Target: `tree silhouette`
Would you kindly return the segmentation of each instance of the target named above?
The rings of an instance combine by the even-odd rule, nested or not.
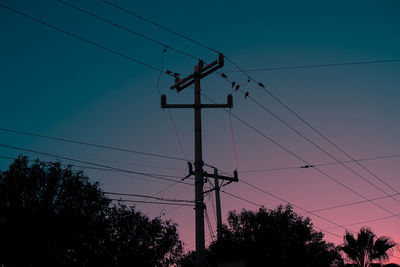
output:
[[[228,218],[228,226],[224,225],[222,239],[211,244],[206,254],[209,266],[216,266],[223,263],[244,262],[246,266],[313,266],[318,267],[329,266],[336,260],[341,259],[340,255],[334,245],[323,240],[323,233],[315,231],[309,218],[303,218],[295,213],[289,205],[285,207],[280,206],[274,210],[268,210],[264,208],[260,208],[257,212],[242,210],[239,214],[235,211],[230,212]],[[189,260],[195,256],[190,252],[182,262],[184,266],[193,266],[193,262]]]
[[[372,262],[377,261],[381,263],[388,260],[390,251],[395,245],[395,244],[390,238],[386,237],[382,237],[376,238],[376,236],[368,227],[363,227],[357,235],[356,239],[352,233],[346,232],[344,239],[344,244],[340,248],[356,266],[363,267],[369,267]]]
[[[91,183],[88,178],[80,171],[73,171],[70,167],[62,168],[60,163],[44,163],[37,160],[29,167],[27,157],[19,157],[10,165],[8,170],[0,173],[0,267],[16,266],[153,266],[168,265],[182,254],[182,246],[176,231],[176,225],[168,221],[163,221],[158,218],[151,220],[139,212],[120,204],[111,206],[111,201],[104,195],[98,183]]]

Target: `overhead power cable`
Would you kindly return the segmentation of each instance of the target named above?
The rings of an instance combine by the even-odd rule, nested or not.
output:
[[[388,216],[376,218],[368,220],[361,221],[353,223],[342,225],[346,227],[357,225],[369,223],[374,222],[386,220],[391,219],[396,217],[397,216],[395,215],[390,215],[392,216]],[[334,229],[338,227],[326,227],[328,228],[323,228],[326,230]],[[397,215],[398,216],[400,216],[400,214]]]
[[[50,136],[32,133],[16,130],[5,128],[0,128],[0,132],[1,131],[18,134],[31,136],[58,141],[83,145],[101,148],[106,149],[137,154],[148,156],[164,158],[174,160],[187,161],[186,159],[173,156],[163,155],[159,154],[140,151],[118,147],[111,146],[92,143],[81,141],[64,138]]]
[[[135,197],[148,198],[154,199],[162,201],[178,202],[195,203],[195,201],[190,200],[174,199],[170,199],[159,197],[155,197],[150,195],[136,194],[126,193],[108,192],[107,191],[103,193],[110,195],[127,196]]]
[[[370,185],[379,191],[389,196],[390,194],[376,185],[360,174],[359,173],[340,161],[338,158],[333,155],[316,143],[306,136],[283,119],[277,115],[269,109],[264,105],[251,96],[247,96],[251,100],[264,110],[282,123],[287,127],[293,131],[298,135],[307,141],[323,153],[331,158],[346,169],[351,172]],[[391,189],[397,193],[399,193],[397,190],[392,187],[388,185]],[[400,200],[396,199],[397,198],[392,197],[393,200],[399,203],[400,203]],[[238,90],[244,94],[246,93],[241,89]],[[357,163],[355,160],[353,162]]]
[[[229,195],[230,196],[241,200],[250,204],[254,205],[258,207],[262,207],[263,206],[254,202],[239,196],[228,192],[224,190],[219,190],[225,194]]]
[[[156,71],[161,71],[156,67],[151,65],[143,62],[130,56],[124,54],[110,48],[108,48],[98,43],[85,38],[81,36],[58,27],[39,19],[27,14],[0,3],[0,7],[1,7],[21,16],[22,16],[31,20],[39,23],[59,32],[66,34],[84,42],[85,42],[94,46],[102,49],[126,59],[136,63],[140,64]],[[164,73],[165,75],[169,75],[173,77],[173,75],[172,74]]]
[[[196,44],[214,52],[218,54],[220,54],[220,52],[210,47],[206,46],[206,45],[188,37],[177,32],[160,24],[155,22],[140,15],[130,10],[124,8],[110,1],[106,0],[101,1],[105,3],[128,14],[129,14],[149,23],[162,29],[182,38],[186,40]]]
[[[137,175],[144,176],[161,180],[171,181],[174,182],[189,185],[193,185],[191,184],[186,182],[163,177],[165,175],[154,174],[141,172],[137,172],[128,170],[100,164],[84,161],[71,158],[52,154],[50,153],[42,152],[30,149],[20,147],[12,146],[4,144],[0,144],[0,147],[3,147],[16,150],[29,152],[32,153],[43,155],[56,158],[58,159],[62,159],[80,163],[87,164],[108,169],[125,173],[135,174]]]
[[[399,196],[400,194],[392,194],[394,195],[387,196],[383,196],[366,200],[359,201],[346,203],[328,207],[312,210],[312,212],[317,212],[329,210],[341,208],[351,206],[362,204],[371,201],[373,201],[385,199],[397,196]],[[394,216],[396,216],[395,214]]]
[[[277,146],[290,154],[297,159],[304,163],[308,165],[312,165],[311,164],[290,150],[262,132],[242,119],[233,113],[231,112],[232,116],[244,124],[248,127],[253,130],[259,134],[267,140],[271,142]],[[372,204],[385,211],[391,214],[391,215],[395,215],[394,213],[378,204],[372,201],[368,200],[368,198],[361,194],[356,191],[350,187],[339,181],[333,177],[323,171],[317,167],[314,167],[313,169],[342,187],[346,189],[356,195],[368,201]],[[203,93],[202,94],[203,96],[212,102],[215,103],[215,101]],[[225,109],[223,109],[224,111],[229,113],[229,111]]]
[[[294,66],[270,67],[263,68],[249,69],[245,69],[246,72],[257,72],[266,71],[285,70],[302,69],[315,68],[336,67],[342,66],[359,65],[374,64],[381,63],[385,63],[400,62],[400,59],[388,59],[386,60],[362,61],[344,62],[337,63],[317,64],[304,65]],[[239,70],[232,70],[228,71],[224,71],[224,73],[229,73],[242,72]]]
[[[337,162],[324,163],[316,164],[312,164],[312,166],[324,166],[337,165],[341,163],[354,163],[356,160],[357,162],[364,161],[368,161],[384,159],[392,158],[396,158],[400,157],[400,154],[391,154],[393,155],[388,155],[380,156],[365,158],[360,159],[343,161]],[[301,166],[291,166],[289,167],[273,168],[259,169],[241,170],[241,173],[253,173],[260,172],[277,171],[282,170],[299,169],[303,167]]]
[[[259,86],[261,87],[260,88],[267,93],[277,101],[290,112],[305,124],[316,133],[320,136],[326,141],[357,164],[360,167],[371,175],[379,181],[395,192],[399,194],[399,191],[379,177],[373,172],[354,159],[352,156],[341,148],[325,135],[314,127],[308,122],[288,106],[277,97],[264,87]],[[341,162],[337,160],[338,164],[339,163]],[[345,167],[346,165],[341,164]]]
[[[57,0],[61,3],[86,14],[97,19],[114,26],[125,31],[135,35],[152,42],[163,47],[168,48],[176,52],[191,58],[194,59],[198,60],[200,59],[196,57],[183,51],[170,46],[162,42],[156,40],[138,32],[119,24],[100,16],[93,13],[84,9],[67,2],[62,0]]]
[[[117,201],[129,202],[136,203],[156,204],[161,205],[165,205],[182,206],[189,206],[193,207],[196,205],[190,204],[180,203],[164,202],[160,202],[146,201],[136,200],[124,199],[120,199],[110,198],[110,200]]]

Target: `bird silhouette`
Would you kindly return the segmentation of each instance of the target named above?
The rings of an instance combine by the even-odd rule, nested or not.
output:
[[[232,88],[235,86],[236,82],[234,80],[232,83]]]
[[[240,87],[240,85],[236,85],[236,87],[235,91],[237,91]]]
[[[245,98],[247,98],[249,96],[249,92],[246,92],[245,94]]]
[[[302,166],[299,168],[311,168],[315,166],[311,165],[307,164],[307,165]]]
[[[221,72],[221,76],[226,79],[228,78],[226,74],[222,73]]]

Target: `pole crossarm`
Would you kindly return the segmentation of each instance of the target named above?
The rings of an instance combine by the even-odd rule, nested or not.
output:
[[[203,67],[200,66],[203,64],[199,64],[199,68],[196,71],[196,72],[181,80],[176,74],[175,78],[175,84],[171,86],[171,90],[176,89],[178,93],[187,87],[193,84],[195,81],[196,76],[197,76],[201,79],[205,77],[218,69],[223,67],[224,63],[224,58],[223,54],[219,54],[218,60],[216,60],[213,62]]]
[[[236,169],[234,172],[234,176],[233,177],[221,175],[219,175],[216,168],[214,168],[214,173],[212,174],[208,173],[205,171],[203,171],[203,177],[214,178],[216,178],[222,180],[226,180],[232,182],[238,182],[238,173]],[[188,167],[189,173],[185,178],[187,178],[191,176],[191,175],[195,175],[195,173],[193,170],[193,166],[191,162],[186,162],[188,163]]]
[[[162,95],[161,98],[161,108],[194,108],[197,107],[193,104],[167,104],[167,102],[166,95]],[[227,97],[227,104],[200,104],[200,108],[232,108],[233,106],[233,98],[231,94],[230,93]]]

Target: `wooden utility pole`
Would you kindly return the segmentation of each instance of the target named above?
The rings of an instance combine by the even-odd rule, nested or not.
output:
[[[222,236],[222,220],[221,213],[220,194],[220,188],[218,176],[218,171],[215,167],[214,172],[214,182],[215,194],[216,204],[215,202],[216,208],[217,226],[217,238],[218,242],[221,238]]]
[[[217,225],[217,240],[220,240],[222,236],[222,221],[221,213],[220,192],[220,187],[219,180],[227,181],[229,181],[225,184],[221,186],[225,186],[233,182],[238,182],[238,174],[236,170],[234,171],[234,175],[235,176],[231,177],[220,175],[218,174],[218,170],[214,167],[214,174],[209,174],[206,172],[204,172],[204,176],[210,178],[214,177],[214,184],[213,188],[204,192],[204,194],[215,190],[216,204],[215,202],[216,207]],[[191,168],[189,163],[189,165],[189,171]]]
[[[224,65],[224,56],[220,54],[218,59],[211,63],[205,66],[203,61],[200,59],[198,64],[194,69],[194,73],[181,80],[176,74],[175,79],[175,83],[170,89],[175,89],[179,92],[194,83],[194,104],[167,104],[166,95],[161,95],[161,108],[194,108],[194,121],[195,143],[195,169],[194,173],[195,177],[195,220],[196,256],[196,266],[201,267],[205,267],[205,242],[204,219],[204,207],[205,209],[203,188],[204,184],[204,177],[202,153],[202,141],[201,118],[201,108],[232,108],[233,104],[232,95],[228,95],[227,104],[201,104],[201,92],[200,82],[202,78],[204,78]]]

